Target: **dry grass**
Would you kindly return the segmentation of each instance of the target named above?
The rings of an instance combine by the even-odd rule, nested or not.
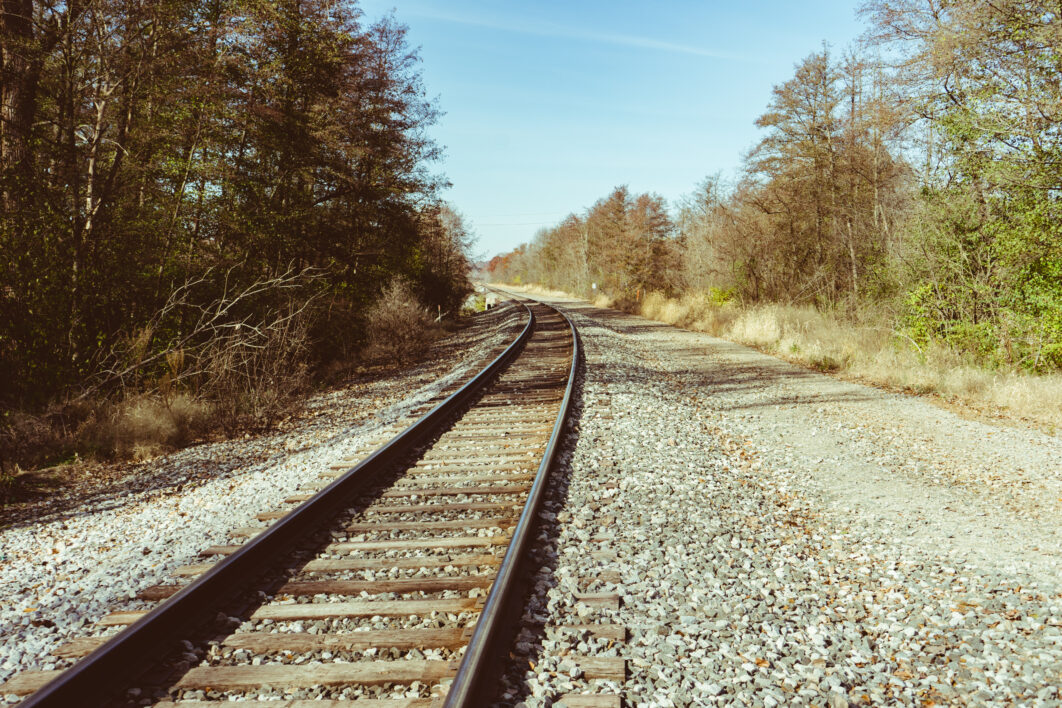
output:
[[[81,428],[77,436],[79,453],[111,458],[144,460],[187,445],[215,425],[216,412],[211,404],[182,393],[166,398],[145,396],[126,400],[118,404],[107,405],[97,410]]]
[[[601,308],[608,308],[613,306],[615,302],[612,298],[602,293],[594,297],[591,302],[593,306]]]
[[[994,410],[1053,429],[1062,428],[1062,375],[1030,375],[1022,372],[990,370],[975,365],[958,353],[940,346],[921,351],[890,329],[885,321],[856,323],[837,315],[812,308],[780,305],[741,307],[731,304],[718,304],[706,293],[693,293],[670,299],[654,292],[646,297],[638,313],[648,318],[738,342],[823,371],[837,372],[871,384],[952,398],[977,408]]]
[[[80,401],[55,405],[39,416],[17,411],[7,411],[0,432],[0,506],[34,493],[36,476],[22,473],[33,470],[54,469],[84,460],[103,459],[122,459],[145,460],[187,445],[217,426],[217,413],[211,404],[180,393],[166,397],[143,395],[114,402],[107,401],[95,402]]]
[[[570,298],[574,296],[566,292],[547,288],[533,284],[516,284],[494,283],[499,287],[516,292],[523,293],[530,295],[538,295],[543,297],[564,298]]]
[[[659,293],[648,293],[641,305],[639,314],[650,319],[697,331],[705,332],[722,337],[726,331],[741,314],[737,308],[728,304],[718,305],[713,303],[707,293],[695,292],[680,298],[668,298]]]
[[[308,318],[306,308],[296,308],[258,327],[234,328],[234,333],[214,338],[186,357],[181,349],[167,356],[168,368],[159,378],[146,380],[139,386],[122,388],[109,395],[87,395],[54,404],[36,414],[18,410],[0,411],[0,503],[20,470],[42,469],[79,460],[145,460],[180,448],[217,431],[233,432],[268,425],[292,407],[296,395],[308,385]],[[174,381],[183,378],[188,382],[178,388]]]

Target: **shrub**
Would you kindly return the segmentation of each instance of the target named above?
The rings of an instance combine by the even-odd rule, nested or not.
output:
[[[439,330],[427,309],[413,295],[408,285],[398,279],[387,286],[367,314],[368,339],[370,343],[367,353],[371,358],[389,361],[401,362],[413,360],[424,354]]]
[[[219,423],[230,432],[247,424],[266,424],[285,411],[293,397],[308,385],[309,377],[308,355],[310,327],[314,311],[305,303],[291,302],[286,310],[275,313],[272,319],[256,327],[237,329],[232,335],[213,340],[200,357],[199,393],[211,402]]]

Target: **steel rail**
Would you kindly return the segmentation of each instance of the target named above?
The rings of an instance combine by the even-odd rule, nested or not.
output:
[[[367,489],[374,480],[413,446],[438,430],[454,412],[483,390],[503,367],[510,363],[528,340],[535,327],[535,316],[527,306],[520,303],[527,312],[528,320],[520,335],[481,372],[414,423],[362,461],[146,615],[25,699],[20,708],[66,708],[101,704],[111,698],[149,668],[156,665],[172,652],[177,641],[186,638],[215,619],[219,610],[251,587],[264,572],[280,566],[284,552],[325,524],[358,493]]]
[[[508,656],[510,643],[523,608],[523,600],[526,595],[524,584],[527,573],[528,552],[537,523],[538,515],[568,417],[580,353],[580,345],[576,329],[570,319],[557,309],[550,307],[568,323],[572,338],[572,357],[566,389],[544,454],[524,508],[485,602],[462,661],[446,696],[444,708],[475,708],[488,704],[497,688],[500,662]]]

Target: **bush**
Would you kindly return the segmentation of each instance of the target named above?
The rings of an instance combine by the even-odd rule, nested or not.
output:
[[[310,348],[309,333],[314,311],[304,303],[292,302],[286,311],[276,312],[271,320],[260,325],[212,342],[200,357],[201,378],[198,392],[212,403],[218,423],[229,432],[245,426],[266,424],[285,412],[294,396],[306,388],[309,382],[308,352]]]
[[[380,360],[400,362],[410,361],[423,355],[439,330],[429,312],[413,295],[408,285],[399,280],[394,280],[383,292],[380,297],[367,313],[367,323],[369,343],[367,353],[369,357]]]

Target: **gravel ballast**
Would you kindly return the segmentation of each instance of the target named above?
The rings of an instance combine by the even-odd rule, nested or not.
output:
[[[548,706],[569,693],[619,693],[629,706],[746,705],[1062,705],[1062,578],[1062,440],[1033,431],[966,419],[918,399],[838,381],[728,342],[573,301],[557,301],[579,327],[587,358],[575,396],[574,422],[541,515],[531,596],[505,674],[503,705]],[[108,611],[137,605],[129,600],[141,587],[172,580],[170,572],[208,545],[227,543],[230,533],[302,486],[314,485],[321,470],[402,422],[413,406],[441,390],[443,370],[466,375],[519,330],[522,320],[512,311],[497,334],[472,329],[455,355],[390,381],[324,394],[309,401],[306,414],[285,431],[249,440],[200,446],[154,461],[122,490],[0,531],[0,681],[22,670],[52,668],[48,652],[67,637],[94,633],[91,624]],[[330,632],[364,631],[365,622],[345,619],[295,623],[245,622],[242,629]],[[585,657],[625,658],[626,680],[588,680],[578,660]],[[298,698],[403,694],[407,687],[300,691]],[[629,630],[623,643],[564,626],[613,623]],[[422,626],[466,626],[471,614],[422,618]],[[620,608],[586,601],[584,593],[616,593]],[[395,618],[371,621],[375,628],[397,626]],[[281,698],[282,692],[263,688],[262,697]],[[338,658],[373,658],[372,650]],[[342,540],[368,538],[336,531]]]
[[[544,512],[534,596],[526,610],[508,669],[505,702],[541,706],[568,692],[619,692],[632,706],[918,704],[1059,705],[1062,680],[1062,513],[1062,441],[1037,432],[964,419],[918,398],[892,394],[822,376],[732,343],[576,302],[557,302],[578,325],[586,350],[586,366],[568,464],[560,470]],[[628,679],[621,683],[580,679],[573,658],[610,655],[628,658]],[[562,631],[560,625],[599,622],[622,624],[630,632],[624,646]],[[621,609],[587,608],[575,595],[589,590],[619,592]]]
[[[316,486],[318,475],[336,461],[365,450],[368,441],[393,434],[412,421],[413,410],[480,369],[517,335],[525,322],[523,311],[510,306],[479,315],[470,326],[434,346],[426,363],[383,380],[365,382],[312,397],[304,405],[302,413],[283,430],[253,438],[200,445],[134,467],[128,477],[102,490],[92,490],[79,502],[50,513],[46,504],[34,509],[8,510],[8,526],[0,533],[0,683],[20,671],[57,668],[50,651],[70,637],[96,633],[91,625],[106,613],[128,603],[143,587],[175,580],[169,573],[176,567],[200,560],[196,554],[207,546],[227,543],[233,528],[254,524],[255,514],[280,507],[283,499],[304,486]]]

